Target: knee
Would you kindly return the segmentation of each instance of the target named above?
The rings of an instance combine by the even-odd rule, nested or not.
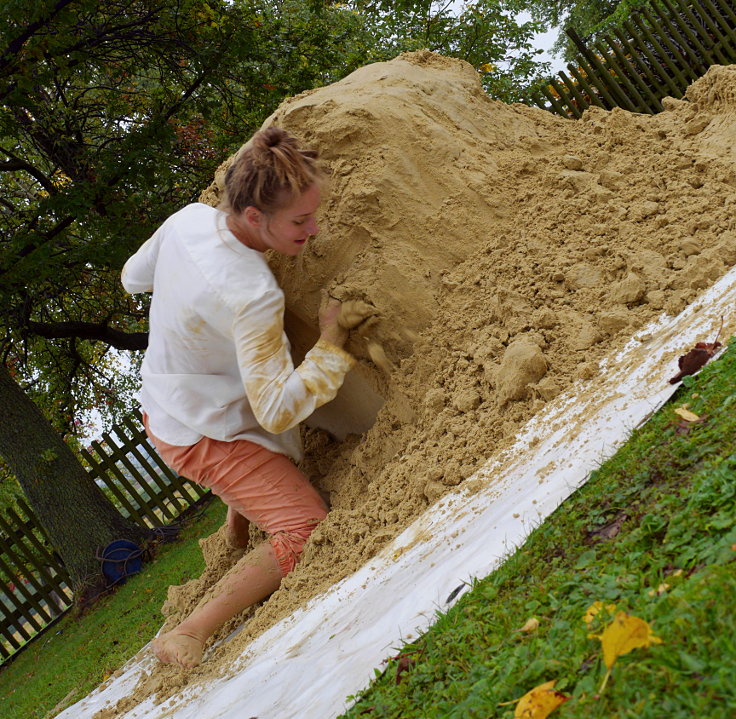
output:
[[[320,522],[316,521],[296,530],[280,532],[273,535],[270,540],[272,545],[283,576],[285,576],[293,570],[300,558],[305,544],[313,531]]]

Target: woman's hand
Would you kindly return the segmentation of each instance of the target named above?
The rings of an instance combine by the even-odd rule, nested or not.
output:
[[[338,347],[342,348],[347,340],[349,331],[340,325],[339,320],[341,308],[341,302],[328,296],[326,292],[323,292],[322,303],[319,312],[319,320],[320,338]]]

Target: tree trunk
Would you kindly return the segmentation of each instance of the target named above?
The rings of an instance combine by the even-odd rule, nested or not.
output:
[[[3,415],[0,427],[0,453],[16,476],[30,504],[69,572],[76,599],[85,597],[100,587],[103,578],[97,552],[116,539],[128,539],[139,544],[149,535],[148,530],[124,518],[108,500],[70,449],[52,427],[35,404],[12,378],[5,365],[0,362],[0,405]]]

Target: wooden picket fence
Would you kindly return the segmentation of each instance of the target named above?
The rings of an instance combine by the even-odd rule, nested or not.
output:
[[[537,92],[532,93],[533,102],[543,108],[565,117],[580,118],[587,107],[596,106],[606,109],[620,107],[633,112],[654,114],[662,110],[661,99],[667,96],[681,98],[690,84],[703,75],[711,65],[736,63],[736,0],[656,0],[636,11],[599,40],[585,41],[571,27],[565,31],[581,53],[567,67],[569,74],[561,71]]]
[[[0,663],[12,656],[31,639],[55,622],[73,604],[69,578],[64,566],[30,507],[20,498],[18,505],[20,513],[9,507],[0,512]],[[114,427],[110,433],[104,433],[101,441],[93,441],[89,450],[82,450],[82,460],[88,467],[89,474],[122,514],[149,528],[164,527],[173,523],[187,509],[208,495],[208,491],[179,476],[166,466],[157,454],[145,433],[140,415],[136,414]]]

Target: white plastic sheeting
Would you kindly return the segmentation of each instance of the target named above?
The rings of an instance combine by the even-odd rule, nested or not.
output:
[[[736,292],[736,267],[675,319],[664,317],[634,337],[618,355],[602,362],[599,375],[560,396],[527,424],[512,447],[492,459],[456,492],[433,506],[363,568],[276,625],[251,643],[225,676],[204,686],[190,687],[157,707],[150,697],[124,715],[128,719],[248,719],[330,719],[348,708],[347,698],[366,686],[382,660],[399,649],[403,641],[426,629],[454,589],[473,578],[487,576],[538,525],[626,440],[632,430],[665,402],[676,388],[667,382],[677,371],[677,358],[699,341],[711,341],[723,315],[726,319],[725,337],[732,335]],[[92,717],[95,712],[132,692],[140,676],[154,661],[145,649],[127,664],[122,674],[58,716],[68,719]]]

